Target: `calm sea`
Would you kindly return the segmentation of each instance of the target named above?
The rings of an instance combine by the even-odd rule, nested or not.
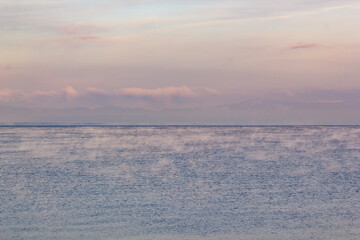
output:
[[[331,126],[227,127],[170,126],[164,127],[85,126],[19,127],[0,127],[0,239],[190,239],[241,239],[287,240],[292,239],[339,239],[354,240],[360,238],[360,127],[354,126],[335,127]]]

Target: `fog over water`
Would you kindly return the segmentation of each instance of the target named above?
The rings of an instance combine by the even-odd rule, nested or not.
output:
[[[223,127],[169,126],[127,127],[123,126],[43,127],[13,127],[0,127],[0,239],[7,239],[224,239],[322,239],[358,239],[360,231],[360,126],[333,126]]]

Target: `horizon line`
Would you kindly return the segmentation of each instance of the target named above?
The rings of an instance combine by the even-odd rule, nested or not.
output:
[[[94,123],[0,123],[0,128],[13,127],[39,127],[37,128],[46,127],[69,127],[67,128],[76,127],[360,127],[360,124],[116,124]]]

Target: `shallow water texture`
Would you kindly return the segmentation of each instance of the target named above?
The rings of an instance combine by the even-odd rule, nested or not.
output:
[[[269,127],[0,127],[0,239],[287,239],[360,239],[360,127],[327,127],[323,126],[303,127],[297,126]]]

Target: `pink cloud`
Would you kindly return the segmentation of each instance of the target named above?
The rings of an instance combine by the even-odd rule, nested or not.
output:
[[[103,89],[101,89],[89,87],[87,89],[86,87],[86,92],[90,93],[91,94],[98,94],[105,95],[108,93]]]
[[[81,97],[79,93],[71,86],[67,86],[66,88],[62,89],[62,91],[53,91],[55,90],[43,91],[39,90],[31,92],[26,92],[22,90],[16,89],[6,89],[0,90],[0,102],[11,104],[16,104],[14,105],[20,104],[26,106],[33,104],[37,106],[47,106],[48,104],[57,103],[62,104],[60,103],[69,102],[75,100],[80,97]]]
[[[26,91],[19,89],[0,89],[0,103],[11,106],[38,107],[94,107],[113,106],[131,108],[158,109],[168,108],[189,107],[204,105],[212,105],[222,98],[224,92],[218,92],[217,90],[209,88],[198,88],[194,89],[186,86],[178,87],[168,87],[152,89],[138,88],[122,88],[117,90],[105,89],[93,87],[88,87],[84,89],[76,89],[70,85],[61,89],[47,90],[40,89],[32,91]]]
[[[63,94],[64,98],[68,101],[70,101],[74,99],[78,96],[78,92],[72,87],[71,86],[67,86],[67,87],[63,89]]]
[[[301,43],[299,44],[298,44],[290,46],[290,49],[302,49],[313,48],[319,46],[318,44],[312,43]]]
[[[145,97],[160,98],[179,97],[193,97],[197,95],[195,92],[186,86],[182,86],[184,87],[174,87],[160,88],[154,89],[132,88],[127,88],[121,89],[117,91],[117,94],[126,96],[135,97]]]
[[[59,94],[58,92],[54,91],[36,91],[31,94],[31,95],[35,97],[51,97],[58,96]]]
[[[3,89],[5,90],[0,90],[0,101],[3,102],[7,102],[11,101],[15,99],[22,99],[26,98],[26,94],[22,91],[14,89]]]
[[[219,95],[219,92],[215,89],[205,88],[205,92],[212,95]]]
[[[201,96],[201,92],[196,92],[186,86],[180,87],[170,87],[153,89],[133,88],[125,88],[110,92],[103,89],[90,87],[86,88],[84,93],[80,93],[70,85],[58,91],[51,90],[49,91],[41,91],[41,90],[30,92],[26,92],[16,89],[8,89],[0,90],[0,101],[10,103],[10,102],[15,103],[23,102],[32,103],[43,101],[46,99],[60,103],[65,101],[74,103],[77,102],[82,102],[91,99],[99,100],[99,97],[105,97],[111,101],[117,102],[119,99],[136,98],[141,101],[143,101],[145,97],[147,102],[149,99],[149,104],[156,102],[159,104],[164,103],[168,104],[183,100],[187,98],[192,98]],[[210,92],[213,94],[216,92],[212,91]],[[207,89],[204,93],[208,93]],[[130,100],[134,102],[134,99]]]
[[[16,89],[3,89],[5,90],[0,90],[0,102],[30,102],[37,99],[45,97],[48,98],[52,98],[61,96],[62,95],[58,92],[54,91],[36,91],[29,93]],[[70,97],[71,93],[71,89],[67,89],[68,93],[67,93]]]

